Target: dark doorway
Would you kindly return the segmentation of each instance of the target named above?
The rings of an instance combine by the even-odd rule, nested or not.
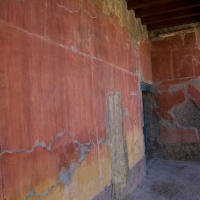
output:
[[[147,160],[148,158],[148,138],[147,125],[147,121],[146,106],[146,99],[145,94],[147,93],[151,93],[152,91],[152,86],[144,83],[141,83],[142,96],[143,108],[143,131],[144,135],[145,149],[145,156]]]

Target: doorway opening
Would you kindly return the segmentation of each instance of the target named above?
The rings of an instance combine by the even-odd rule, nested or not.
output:
[[[152,92],[152,86],[148,84],[142,83],[141,84],[142,95],[143,109],[143,132],[144,136],[145,150],[145,156],[147,160],[148,158],[148,138],[147,123],[147,101],[146,96],[147,94]]]

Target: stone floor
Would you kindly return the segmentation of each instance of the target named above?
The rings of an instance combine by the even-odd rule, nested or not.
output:
[[[168,161],[157,159],[155,159],[148,162],[147,167],[147,174],[141,183],[129,197],[128,200],[200,200],[200,163]]]

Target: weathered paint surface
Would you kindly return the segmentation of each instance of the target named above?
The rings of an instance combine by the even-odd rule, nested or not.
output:
[[[191,160],[200,160],[199,145],[200,130],[199,119],[200,110],[199,112],[200,100],[199,96],[200,92],[200,50],[197,43],[198,39],[198,34],[195,32],[181,35],[177,35],[162,39],[161,38],[157,39],[154,38],[151,42],[152,56],[152,63],[154,87],[155,102],[151,96],[152,101],[152,106],[155,112],[151,115],[157,114],[158,120],[157,128],[150,128],[152,133],[154,134],[150,140],[153,146],[151,150],[156,149],[155,144],[163,149],[158,151],[162,152],[162,156],[176,159]]]
[[[118,92],[122,94],[124,113],[124,130],[128,148],[129,171],[144,157],[141,115],[141,93],[139,89],[140,73],[140,63],[148,63],[149,66],[147,33],[145,27],[142,27],[140,21],[134,18],[134,13],[124,9],[125,1],[111,1],[77,0],[70,1],[60,0],[36,0],[32,1],[0,0],[0,78],[0,163],[0,199],[31,200],[77,199],[82,200],[90,199],[97,195],[112,183],[112,171],[109,144],[106,137],[106,101],[108,92]],[[145,163],[134,177],[138,177],[135,183],[139,182],[144,174]],[[112,8],[111,4],[115,5],[115,12],[108,15]],[[135,28],[130,28],[134,19]],[[124,5],[120,11],[120,2]],[[144,75],[144,79],[150,79]],[[142,44],[140,49],[138,43]]]
[[[144,149],[145,149],[143,140],[144,142],[143,132],[141,128],[139,128],[135,127],[133,131],[134,132],[128,132],[127,135],[127,146],[129,158],[129,168],[130,168],[140,161],[144,154]]]

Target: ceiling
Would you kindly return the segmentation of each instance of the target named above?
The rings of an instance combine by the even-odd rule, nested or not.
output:
[[[147,25],[147,29],[148,31],[158,29],[170,27],[174,26],[187,24],[200,22],[200,0],[125,0],[127,1],[128,9],[130,10],[134,9],[136,18],[141,18],[141,21],[143,25]]]

